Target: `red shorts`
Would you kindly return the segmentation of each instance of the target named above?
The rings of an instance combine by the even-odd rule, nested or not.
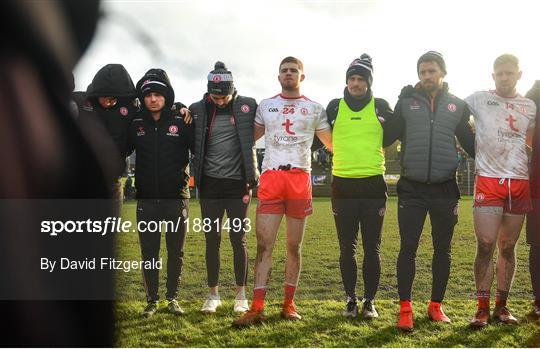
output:
[[[258,200],[257,213],[270,214],[285,214],[292,217],[301,218],[308,216],[312,213],[312,195],[311,178],[310,174],[299,169],[293,169],[288,171],[276,170],[268,170],[263,173],[260,178],[260,182],[257,194]]]
[[[475,196],[474,207],[487,206],[494,206],[503,207],[503,212],[514,214],[527,214],[532,208],[529,180],[495,178],[485,177],[477,175],[475,179]]]

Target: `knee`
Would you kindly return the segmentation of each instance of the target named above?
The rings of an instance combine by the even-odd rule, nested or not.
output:
[[[294,257],[299,258],[301,255],[301,243],[288,243],[287,246],[287,255],[291,257]]]
[[[205,233],[205,239],[207,248],[208,247],[214,247],[219,249],[221,241],[221,235],[219,234],[214,233],[210,232],[211,233]]]
[[[239,233],[231,233],[230,235],[230,239],[232,247],[234,251],[244,250],[247,246],[247,240],[245,236],[245,234]]]
[[[505,241],[501,241],[499,244],[499,252],[502,258],[506,260],[510,260],[515,258],[515,250],[516,242],[507,240]]]
[[[418,246],[418,244],[407,242],[402,241],[400,248],[399,254],[402,258],[404,257],[414,259],[416,258],[416,254]]]
[[[354,256],[356,254],[357,246],[355,241],[349,240],[345,241],[341,240],[339,246],[340,246],[340,250],[341,256],[350,257],[350,256]]]
[[[257,242],[257,254],[260,255],[270,254],[272,250],[272,242],[268,241],[264,239],[259,239]]]
[[[380,254],[380,243],[369,244],[367,243],[363,245],[364,256],[370,258],[379,258]]]
[[[451,253],[451,244],[436,244],[438,245],[434,245],[434,255],[437,256],[441,256],[450,257]]]
[[[482,239],[478,239],[477,244],[477,256],[480,258],[491,258],[493,253],[494,246],[494,242],[489,240]]]

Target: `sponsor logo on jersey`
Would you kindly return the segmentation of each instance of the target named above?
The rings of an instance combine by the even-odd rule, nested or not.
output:
[[[268,111],[269,112],[273,113],[275,112],[279,112],[279,109],[277,108],[271,107],[273,108],[269,108]]]
[[[241,111],[244,113],[248,113],[250,110],[249,106],[245,104],[241,106]]]
[[[143,126],[139,126],[137,132],[137,136],[143,136],[145,135],[145,131]]]
[[[296,133],[290,128],[295,124],[291,122],[290,119],[286,119],[286,121],[281,125],[285,127],[285,132],[291,135],[295,135]]]
[[[167,135],[177,137],[179,136],[178,131],[178,126],[174,125],[169,126],[169,127]]]
[[[293,143],[297,141],[299,137],[295,136],[284,136],[274,135],[274,142],[278,144],[287,143]]]
[[[455,112],[456,110],[457,109],[455,104],[451,103],[449,103],[448,106],[448,110],[451,112]]]
[[[128,109],[125,107],[121,107],[119,110],[120,114],[123,116],[127,116],[128,114]]]
[[[514,119],[512,115],[509,115],[508,118],[505,119],[505,121],[507,121],[511,130],[516,132],[520,132],[519,131],[515,126],[514,122],[518,120]]]
[[[496,101],[488,100],[487,103],[487,105],[494,106],[499,106],[499,103]]]

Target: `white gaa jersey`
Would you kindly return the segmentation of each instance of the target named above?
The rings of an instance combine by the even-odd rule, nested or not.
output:
[[[528,160],[526,150],[526,134],[528,130],[535,127],[536,106],[532,100],[518,95],[513,98],[504,98],[499,96],[493,91],[481,91],[473,94],[465,99],[473,115],[476,129],[475,143],[476,153],[475,163],[477,175],[496,178],[529,179],[528,170]]]
[[[287,98],[279,94],[271,98],[262,100],[256,111],[255,124],[265,127],[265,154],[262,166],[262,171],[276,169],[280,166],[289,164],[293,167],[301,169],[307,172],[311,172],[311,148],[315,132],[331,128],[328,123],[325,109],[318,103],[314,102],[303,96],[296,98]]]

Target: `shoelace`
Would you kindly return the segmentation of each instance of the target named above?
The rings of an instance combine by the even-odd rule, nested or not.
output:
[[[365,302],[364,304],[364,308],[369,311],[371,311],[369,312],[373,311],[373,303],[371,302]]]
[[[357,305],[357,303],[353,302],[348,302],[347,305],[347,310],[348,312],[352,312]]]

